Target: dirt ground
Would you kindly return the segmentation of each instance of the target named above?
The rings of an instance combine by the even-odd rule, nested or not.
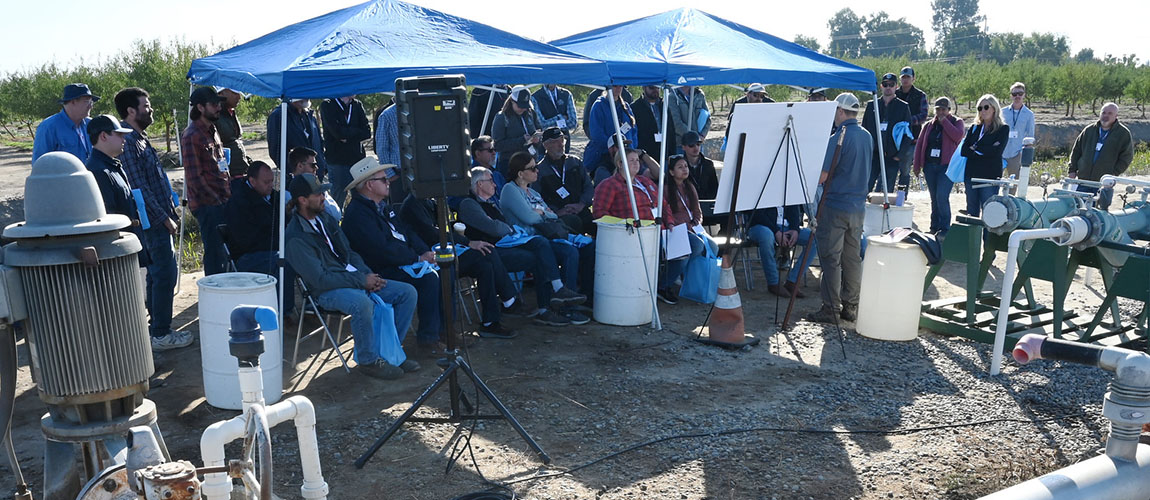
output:
[[[741,269],[736,268],[747,331],[763,340],[757,347],[733,353],[691,341],[708,308],[685,300],[674,306],[659,303],[663,330],[591,324],[561,328],[538,326],[527,320],[508,320],[520,335],[514,340],[477,339],[465,352],[471,364],[554,461],[545,467],[506,422],[495,420],[473,425],[408,423],[361,471],[352,464],[439,374],[432,360],[421,359],[424,369],[389,383],[344,373],[336,360],[304,373],[309,359],[284,368],[285,386],[300,380],[297,392],[316,403],[323,470],[333,498],[445,499],[488,488],[483,479],[506,483],[519,497],[544,499],[971,498],[1077,461],[1099,447],[1106,430],[1097,415],[1108,375],[1099,370],[1020,367],[1010,362],[1000,377],[987,376],[990,346],[921,331],[918,340],[898,343],[875,341],[857,335],[848,323],[844,331],[803,321],[782,332],[779,327],[787,302],[769,294],[757,259],[752,259],[754,290],[749,291]],[[207,426],[238,414],[208,406],[203,396],[200,343],[164,355],[159,371],[166,383],[147,395],[159,405],[160,425],[173,456],[200,464],[199,436]],[[38,495],[41,489],[43,439],[37,422],[45,409],[31,382],[23,340],[13,435],[23,470]],[[9,221],[21,220],[22,178],[28,173],[28,153],[0,147],[0,195]],[[274,430],[276,495],[298,499],[301,478],[293,431],[286,425]],[[198,334],[196,273],[183,275],[173,326]],[[962,267],[951,262],[926,292],[927,299],[962,295]],[[814,311],[818,305],[818,268],[808,274],[795,317]],[[1099,291],[1076,284],[1067,301],[1092,313],[1100,299]],[[929,201],[924,192],[914,192],[915,224],[924,229],[929,223]],[[449,409],[446,390],[436,393],[420,414],[444,416]],[[449,467],[459,437],[469,435],[471,450]],[[1049,397],[1057,385],[1075,385],[1083,394]],[[998,289],[1001,272],[994,270],[985,289]],[[284,355],[289,358],[295,325],[290,325]],[[965,205],[961,193],[950,197],[955,211]],[[625,453],[573,471],[577,467],[618,452]],[[480,396],[480,411],[491,414],[492,406]],[[933,426],[920,432],[885,432],[891,430]],[[304,344],[306,355],[319,351],[317,343]],[[462,388],[475,401],[473,386],[464,380]],[[1049,287],[1037,285],[1039,296],[1049,299]],[[1042,418],[1062,414],[1082,417],[1051,420]],[[624,450],[659,438],[665,441]],[[257,146],[252,156],[267,155]]]

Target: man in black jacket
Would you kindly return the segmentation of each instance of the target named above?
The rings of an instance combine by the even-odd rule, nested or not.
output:
[[[396,215],[394,205],[389,203],[391,181],[398,181],[398,171],[391,165],[382,165],[371,158],[365,158],[351,168],[353,179],[348,187],[352,195],[341,225],[353,251],[361,255],[365,262],[384,278],[409,283],[415,287],[418,295],[417,307],[418,327],[416,332],[418,345],[424,353],[435,354],[444,348],[440,343],[443,333],[440,279],[436,272],[420,271],[417,267],[435,263],[435,258],[429,244]],[[513,335],[496,321],[481,326],[480,333],[485,336],[509,338]]]
[[[539,192],[547,204],[574,233],[594,232],[595,227],[592,221],[591,207],[594,190],[591,179],[578,157],[564,153],[566,138],[558,127],[552,127],[543,131],[543,140],[545,156],[538,165],[539,177],[532,187]]]
[[[900,144],[901,148],[896,146],[893,134],[898,123],[905,122],[909,126],[911,119],[910,109],[905,101],[894,96],[897,79],[893,73],[888,73],[882,76],[882,95],[879,99],[873,100],[867,104],[864,112],[862,127],[871,134],[874,145],[871,173],[868,182],[868,189],[873,192],[883,187],[880,178],[880,156],[878,142],[881,131],[882,155],[885,159],[883,166],[885,170],[886,189],[888,193],[896,191],[895,182],[901,159],[913,154],[913,145],[910,138],[903,137]],[[875,105],[877,101],[880,122],[877,131],[875,125]]]
[[[290,152],[293,148],[306,147],[316,151],[317,172],[316,177],[322,180],[327,174],[327,162],[324,154],[325,148],[318,123],[311,108],[310,99],[293,99],[287,107],[286,149]],[[274,164],[280,168],[285,168],[285,164],[280,156],[281,152],[281,130],[282,120],[281,106],[277,106],[269,115],[267,122],[267,133],[268,153]]]
[[[666,135],[662,134],[663,110],[663,100],[660,93],[660,87],[656,85],[647,85],[642,88],[643,94],[632,102],[631,107],[636,119],[636,126],[638,130],[638,147],[650,154],[659,154],[662,142],[666,140],[666,154],[670,155],[675,153],[677,144],[677,137],[673,123],[668,115]],[[660,159],[660,164],[664,164],[666,157]]]
[[[914,138],[910,144],[915,144],[920,134],[923,124],[927,121],[928,111],[928,103],[926,93],[914,86],[915,74],[913,67],[907,66],[900,71],[900,85],[895,91],[895,96],[906,102],[911,115],[910,120],[910,128]],[[909,184],[909,174],[914,152],[900,156],[899,175],[899,184],[904,185]]]
[[[276,175],[268,164],[257,160],[250,163],[246,176],[232,180],[231,186],[232,196],[225,206],[224,220],[227,226],[226,244],[237,271],[260,273],[278,277],[279,245],[280,223],[279,192],[274,189]],[[284,302],[285,316],[292,315],[294,308],[295,274],[290,266],[285,266],[283,291],[285,298]]]
[[[372,137],[371,129],[362,104],[354,95],[326,100],[320,105],[320,113],[322,121],[325,151],[325,157],[327,161],[332,185],[332,197],[339,207],[343,207],[347,191],[347,185],[351,180],[350,167],[366,156],[362,142]]]

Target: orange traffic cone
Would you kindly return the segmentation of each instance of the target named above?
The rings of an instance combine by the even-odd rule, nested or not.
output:
[[[723,257],[716,299],[710,317],[706,336],[699,335],[696,340],[706,344],[735,349],[758,344],[760,340],[752,335],[746,335],[740,297],[734,275],[733,268],[733,260],[729,254]]]

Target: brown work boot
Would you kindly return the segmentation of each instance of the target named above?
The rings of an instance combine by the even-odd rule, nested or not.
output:
[[[798,289],[796,282],[787,281],[784,285],[784,289],[789,297],[793,293],[795,297],[800,298],[804,298],[807,296]]]
[[[782,285],[776,284],[769,284],[767,289],[771,293],[778,296],[783,297],[791,297],[788,291],[784,289]]]

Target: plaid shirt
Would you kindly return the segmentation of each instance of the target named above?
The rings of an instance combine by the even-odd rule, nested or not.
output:
[[[123,154],[119,158],[124,168],[131,186],[141,190],[144,198],[147,215],[150,222],[155,225],[162,226],[163,218],[176,219],[175,209],[172,197],[170,182],[159,161],[158,157],[145,132],[136,130],[126,136]],[[122,126],[131,128],[129,123],[122,122]]]
[[[202,206],[211,206],[222,205],[230,198],[229,172],[220,170],[220,163],[223,158],[222,146],[214,125],[203,126],[202,120],[195,120],[185,131],[181,139],[181,154],[185,171],[185,180],[187,188],[187,200],[190,210],[195,210]]]
[[[604,180],[596,187],[593,204],[593,214],[596,219],[605,216],[612,216],[626,219],[634,216],[627,190],[626,180],[622,175],[616,174]],[[633,178],[633,187],[640,220],[654,220],[652,209],[658,201],[658,188],[652,180],[645,176],[640,175]],[[670,213],[665,210],[666,202],[662,213]]]

